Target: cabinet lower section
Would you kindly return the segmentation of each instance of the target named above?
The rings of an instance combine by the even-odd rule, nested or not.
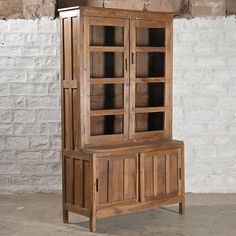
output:
[[[85,149],[78,153],[71,151],[63,151],[63,212],[64,222],[68,222],[68,211],[74,212],[85,216],[90,217],[90,230],[95,232],[96,226],[96,219],[150,208],[179,203],[179,207],[180,213],[184,213],[184,151],[182,142],[178,142],[170,145],[162,145],[158,146],[154,145],[141,146],[126,148],[110,148],[102,150],[90,149]]]

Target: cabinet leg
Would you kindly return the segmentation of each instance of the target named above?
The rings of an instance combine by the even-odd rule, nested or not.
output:
[[[90,230],[91,232],[95,232],[96,230],[96,217],[97,216],[94,215],[90,216],[89,222],[90,226]]]
[[[183,199],[184,200],[180,203],[179,204],[179,214],[180,214],[184,215],[185,213],[185,200]]]
[[[63,209],[63,221],[64,223],[68,223],[68,211]]]

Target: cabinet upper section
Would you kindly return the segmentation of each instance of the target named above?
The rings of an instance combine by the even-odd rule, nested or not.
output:
[[[109,143],[115,143],[155,138],[171,138],[172,131],[172,25],[173,13],[162,13],[85,7],[79,8],[74,8],[60,10],[61,24],[61,67],[62,89],[62,101],[63,145],[65,149],[78,149],[87,145]]]

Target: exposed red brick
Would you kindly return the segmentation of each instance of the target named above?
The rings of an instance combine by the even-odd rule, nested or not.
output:
[[[22,18],[23,8],[22,0],[0,0],[0,19],[15,18]]]
[[[177,12],[181,12],[184,8],[184,4],[187,0],[177,0],[173,1],[165,0],[160,0],[156,1],[152,0],[150,6],[149,4],[148,10],[153,11]],[[106,0],[105,3],[105,7],[108,8],[115,8],[128,9],[143,10],[144,2],[143,0],[129,0],[131,1],[123,0]],[[82,0],[66,0],[68,1],[63,0],[59,0],[59,7],[71,6],[80,5],[93,6],[98,7],[102,7],[102,0],[86,0],[88,1]]]
[[[226,0],[190,0],[190,11],[192,16],[195,17],[216,16],[225,16],[226,10]]]
[[[47,16],[54,17],[55,15],[55,0],[33,0],[35,1],[29,0],[23,0],[23,14],[24,18],[39,18],[43,16]]]
[[[236,14],[236,1],[234,0],[227,0],[227,14]]]

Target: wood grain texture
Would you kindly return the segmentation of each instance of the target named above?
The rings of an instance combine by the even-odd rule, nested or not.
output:
[[[185,207],[184,184],[184,147],[182,141],[172,140],[172,100],[173,14],[136,11],[80,7],[60,10],[61,34],[61,67],[62,123],[63,221],[68,222],[68,212],[74,212],[89,217],[89,228],[93,233],[96,229],[96,220],[99,218],[178,203],[180,213],[184,215]]]

